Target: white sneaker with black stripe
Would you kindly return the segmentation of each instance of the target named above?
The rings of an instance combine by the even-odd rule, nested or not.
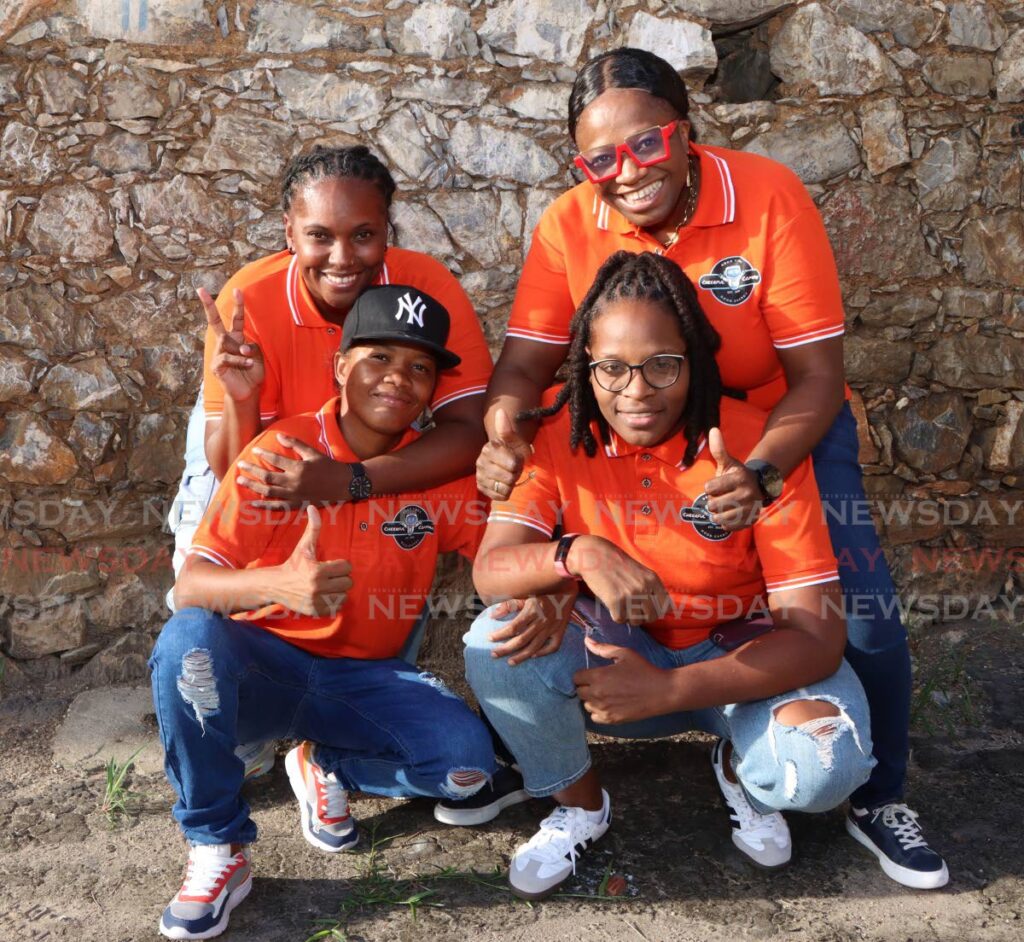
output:
[[[509,883],[513,893],[523,899],[540,900],[554,893],[576,871],[576,861],[581,853],[591,846],[607,832],[611,822],[610,797],[602,790],[603,806],[600,812],[589,812],[582,808],[560,806],[541,822],[539,831],[525,844],[520,846],[512,856],[509,872]]]

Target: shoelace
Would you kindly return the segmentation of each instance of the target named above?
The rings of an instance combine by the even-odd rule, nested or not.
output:
[[[179,895],[184,896],[201,898],[210,896],[218,883],[237,863],[237,854],[226,857],[216,851],[214,847],[198,846],[192,848],[187,865],[186,875]]]
[[[577,830],[586,830],[586,813],[582,809],[560,806],[552,814],[541,821],[539,830],[523,848],[545,863],[558,863],[568,854],[574,875],[576,871],[577,849]]]
[[[881,814],[883,825],[894,833],[902,846],[906,850],[928,846],[917,823],[918,815],[904,804],[892,803],[875,810],[872,815],[873,824]]]
[[[781,826],[785,824],[781,814],[774,812],[766,815],[758,812],[749,803],[740,786],[726,781],[733,791],[733,797],[728,803],[732,812],[730,816],[739,826],[740,830],[747,836],[759,840],[773,839],[777,837],[784,838]]]
[[[325,775],[320,767],[311,765],[317,784],[318,797],[323,797],[323,810],[318,809],[318,816],[331,821],[344,818],[348,814],[347,793],[334,778]]]

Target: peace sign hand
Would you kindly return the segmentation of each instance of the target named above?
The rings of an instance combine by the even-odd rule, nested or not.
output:
[[[243,402],[258,394],[265,377],[265,370],[261,351],[257,345],[246,341],[244,334],[244,302],[242,290],[235,289],[233,293],[234,306],[231,331],[226,331],[213,298],[206,289],[200,288],[197,293],[205,311],[209,328],[216,338],[211,368],[212,373],[220,380],[226,396],[237,402]]]

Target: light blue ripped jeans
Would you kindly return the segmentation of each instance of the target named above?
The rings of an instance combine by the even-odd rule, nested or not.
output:
[[[244,765],[234,752],[239,743],[281,738],[306,739],[316,742],[315,760],[346,788],[393,797],[414,796],[464,798],[478,791],[495,772],[494,748],[488,728],[468,706],[437,679],[398,659],[370,660],[317,657],[256,626],[226,618],[196,607],[177,612],[163,628],[150,660],[154,703],[165,757],[165,771],[179,798],[173,811],[187,839],[198,844],[249,843],[256,837],[256,827],[241,793]]]
[[[763,700],[658,716],[632,723],[606,726],[591,723],[577,698],[572,678],[578,670],[609,663],[585,650],[583,630],[571,621],[558,651],[510,668],[505,658],[494,658],[488,635],[502,625],[487,609],[475,621],[464,637],[467,678],[489,720],[515,757],[524,775],[527,792],[536,797],[548,796],[578,781],[592,766],[585,730],[622,738],[656,738],[699,729],[732,741],[734,769],[756,810],[821,812],[837,806],[867,779],[873,766],[868,710],[862,686],[845,660],[833,677]],[[593,633],[596,640],[633,649],[657,667],[671,669],[722,656],[726,652],[708,641],[678,651],[660,645],[645,630],[607,623]],[[827,700],[841,711],[828,730],[780,725],[773,712],[788,702],[803,699]]]

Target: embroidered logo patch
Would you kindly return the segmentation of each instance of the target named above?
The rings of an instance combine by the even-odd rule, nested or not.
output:
[[[691,523],[698,534],[705,539],[712,541],[721,541],[731,536],[731,532],[712,522],[707,506],[709,499],[707,495],[702,493],[691,507],[682,508],[679,512],[681,521]]]
[[[741,256],[730,256],[722,259],[715,264],[710,273],[700,277],[698,283],[700,288],[711,292],[718,301],[726,305],[735,306],[743,303],[750,297],[754,286],[761,282],[761,273]]]
[[[435,533],[435,525],[425,510],[417,505],[406,505],[400,509],[394,518],[381,524],[381,531],[384,535],[391,536],[402,549],[411,550],[417,547],[427,535]]]

